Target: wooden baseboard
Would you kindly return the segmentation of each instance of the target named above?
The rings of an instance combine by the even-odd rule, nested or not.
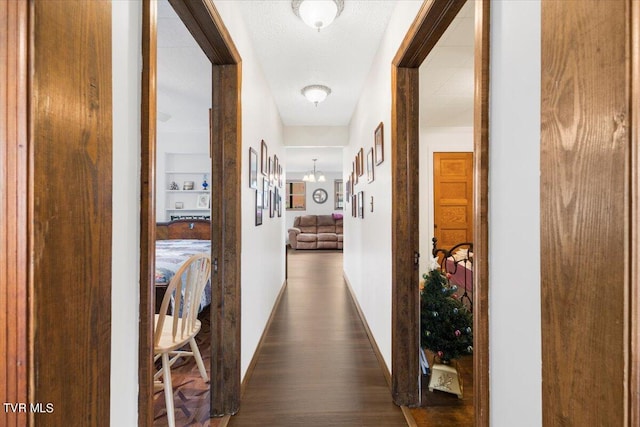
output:
[[[382,370],[390,390],[392,385],[391,380],[391,374],[389,369],[386,364],[377,344],[359,304],[356,298],[348,278],[343,270],[343,276],[353,302],[359,316],[362,322],[363,326],[371,344],[372,348]]]
[[[285,280],[282,285],[281,289],[272,308],[271,313],[263,331],[253,356],[249,365],[246,373],[241,383],[240,394],[241,399],[244,394],[246,387],[255,368],[261,349],[263,345],[266,334],[273,320],[276,311],[279,305],[287,285],[287,281]]]

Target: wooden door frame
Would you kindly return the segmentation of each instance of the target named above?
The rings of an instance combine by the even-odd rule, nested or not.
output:
[[[211,200],[212,240],[221,244],[212,247],[212,257],[219,260],[219,272],[212,275],[211,328],[212,339],[211,388],[211,417],[237,413],[240,399],[240,294],[241,202],[237,194],[240,188],[241,166],[241,58],[226,27],[211,0],[168,0],[174,9],[212,64],[212,76],[211,153],[212,159],[211,192],[220,196]],[[143,54],[141,135],[142,139],[141,163],[140,306],[139,357],[139,426],[153,425],[153,341],[154,296],[153,292],[155,265],[156,101],[157,51],[157,5],[155,0],[143,0],[142,50]]]
[[[630,188],[631,192],[630,233],[630,270],[629,298],[630,313],[629,317],[630,327],[630,357],[628,358],[629,382],[628,404],[629,412],[628,417],[630,426],[640,425],[640,224],[640,85],[640,2],[631,2],[630,44],[631,64],[630,108],[631,112],[630,122],[631,128],[630,137],[631,141],[631,179]]]
[[[27,188],[29,170],[28,165],[28,91],[27,87],[28,65],[28,3],[23,1],[7,1],[0,4],[0,30],[5,37],[6,43],[0,44],[0,56],[5,59],[0,65],[0,151],[0,213],[0,267],[0,342],[0,351],[5,357],[5,366],[0,372],[0,398],[4,402],[28,402],[28,317],[28,260],[27,243],[28,239]],[[27,425],[27,413],[4,411],[0,418],[0,425]]]
[[[392,63],[392,296],[392,392],[394,400],[398,405],[415,406],[419,403],[418,379],[419,375],[419,296],[418,287],[419,273],[414,262],[414,254],[419,252],[419,204],[418,189],[419,167],[418,161],[419,133],[419,67],[465,3],[465,0],[426,0],[407,33]],[[474,405],[476,426],[489,426],[489,340],[488,331],[488,170],[489,4],[489,0],[477,0],[475,15],[475,78],[474,121],[474,277]]]

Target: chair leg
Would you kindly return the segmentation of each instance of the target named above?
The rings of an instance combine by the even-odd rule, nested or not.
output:
[[[200,373],[204,381],[208,381],[208,376],[205,369],[204,363],[195,340],[195,338],[191,338],[189,342]]]
[[[164,389],[167,412],[168,427],[175,427],[175,420],[174,401],[172,385],[170,366],[169,361],[169,353],[163,353],[162,355],[163,375]]]

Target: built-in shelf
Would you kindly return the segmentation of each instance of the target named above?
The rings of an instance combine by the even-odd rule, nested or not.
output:
[[[164,189],[164,212],[167,220],[179,213],[186,215],[203,215],[208,216],[210,212],[210,202],[211,192],[210,188],[203,188],[204,181],[210,186],[210,159],[207,153],[165,153]],[[185,187],[192,187],[186,190]]]

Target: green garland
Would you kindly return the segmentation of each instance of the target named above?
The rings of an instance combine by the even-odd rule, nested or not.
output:
[[[442,362],[446,362],[464,355],[471,354],[473,350],[472,314],[456,296],[457,286],[449,284],[447,277],[439,270],[435,269],[424,275],[425,284],[421,294],[421,330],[422,346],[437,355]]]

